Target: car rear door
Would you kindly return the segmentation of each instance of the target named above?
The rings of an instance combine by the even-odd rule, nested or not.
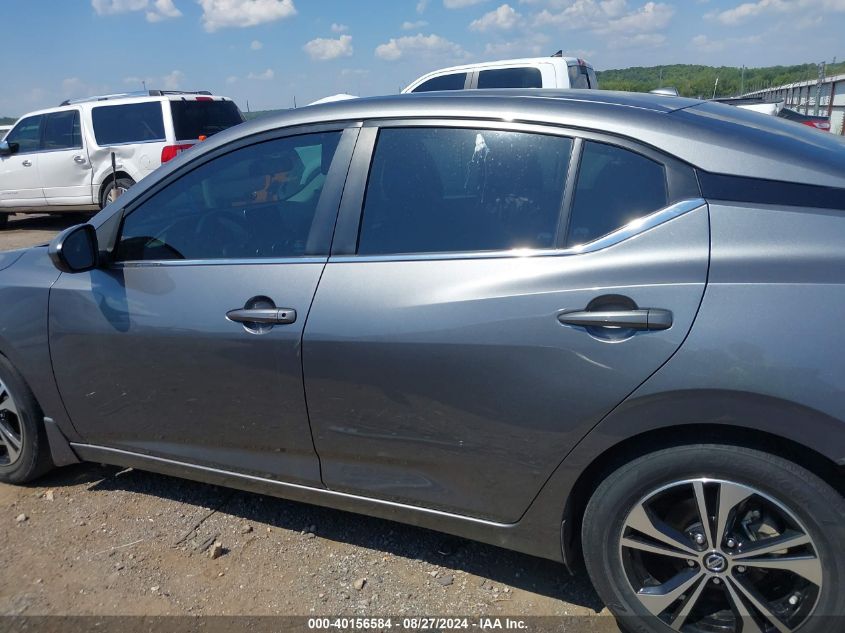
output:
[[[20,208],[45,206],[45,201],[38,172],[38,163],[40,158],[41,132],[43,119],[43,115],[35,115],[21,119],[7,135],[5,139],[8,143],[17,143],[18,149],[15,153],[0,157],[0,208]]]
[[[73,424],[88,445],[145,454],[276,479],[320,485],[319,468],[308,425],[301,370],[301,333],[327,256],[341,192],[357,129],[306,128],[257,139],[251,138],[197,158],[129,203],[110,266],[79,274],[63,274],[52,288],[50,308],[50,346],[56,380]]]
[[[332,253],[321,280],[304,333],[304,365],[310,417],[325,484],[329,488],[508,523],[518,520],[548,477],[581,437],[668,359],[682,343],[694,319],[705,286],[709,252],[708,215],[691,168],[634,144],[579,132],[516,124],[409,121],[362,129],[346,188]]]
[[[89,205],[93,203],[92,190],[92,168],[81,132],[80,112],[76,109],[45,114],[42,139],[42,151],[39,157],[38,172],[45,199],[48,205],[56,206],[71,205]]]

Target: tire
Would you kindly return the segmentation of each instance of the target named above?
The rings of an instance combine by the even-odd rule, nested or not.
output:
[[[103,189],[100,200],[100,208],[102,209],[110,203],[110,196],[115,186],[115,180],[110,180]],[[136,183],[134,180],[128,177],[121,177],[116,179],[116,185],[119,193],[123,193]]]
[[[0,356],[0,481],[17,484],[30,482],[44,474],[53,467],[43,422],[43,414],[32,393],[23,379],[5,357]]]
[[[0,230],[2,230],[6,227],[8,220],[8,218],[10,214],[5,212],[0,212]]]
[[[586,567],[597,592],[625,630],[640,633],[666,633],[681,630],[685,633],[757,631],[764,633],[778,630],[759,607],[779,616],[783,630],[817,633],[839,630],[845,605],[845,499],[827,483],[797,464],[760,451],[726,445],[704,444],[665,449],[638,458],[609,474],[590,497],[582,521],[582,543]],[[754,548],[766,547],[765,538],[789,539],[791,544],[780,543],[777,551],[751,553]],[[708,524],[700,520],[699,499],[707,507]],[[779,564],[802,572],[772,568],[772,559],[783,558]],[[722,507],[729,509],[723,522],[718,518]],[[660,554],[644,547],[660,547]]]

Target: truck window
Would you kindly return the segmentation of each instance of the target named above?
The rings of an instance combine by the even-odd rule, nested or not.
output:
[[[542,88],[542,77],[539,69],[532,67],[519,67],[515,68],[508,68],[484,70],[480,71],[478,81],[478,89],[503,88]]]
[[[454,73],[452,74],[442,75],[434,77],[424,82],[412,90],[413,93],[434,91],[457,90],[464,90],[467,73]]]

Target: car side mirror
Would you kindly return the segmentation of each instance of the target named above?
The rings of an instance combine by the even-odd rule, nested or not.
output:
[[[67,229],[55,237],[50,243],[48,251],[51,260],[55,267],[63,272],[74,273],[89,271],[97,267],[99,261],[98,254],[98,243],[96,229],[91,224],[80,224]]]
[[[18,143],[10,143],[4,140],[0,142],[0,156],[6,156],[14,154],[18,150],[19,146]]]

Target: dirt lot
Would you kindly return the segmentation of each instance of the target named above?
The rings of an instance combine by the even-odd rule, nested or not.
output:
[[[58,470],[30,487],[0,486],[0,615],[78,614],[83,615],[135,614],[302,615],[545,615],[549,616],[607,614],[584,575],[569,577],[562,565],[400,524],[142,472],[95,465],[80,465]],[[0,234],[0,250],[46,242],[54,233],[79,219],[16,216]],[[615,630],[610,617],[590,621],[590,629]],[[223,554],[214,560],[210,556],[213,541],[222,543]]]

